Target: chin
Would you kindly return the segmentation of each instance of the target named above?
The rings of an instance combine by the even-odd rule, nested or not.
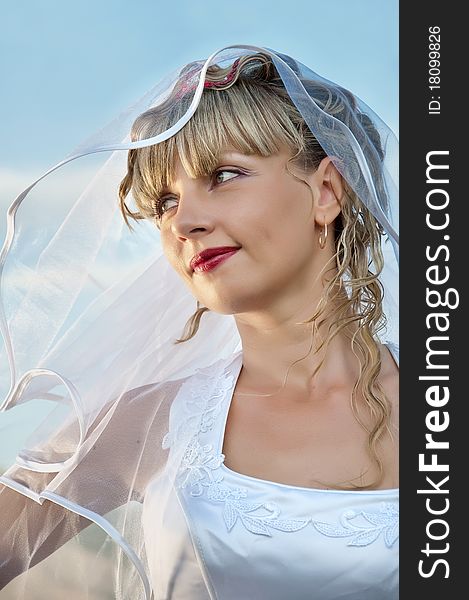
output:
[[[207,307],[211,311],[218,314],[225,315],[232,315],[237,312],[241,312],[237,308],[237,303],[230,301],[228,302],[219,300],[207,299],[198,298],[199,302],[202,306]]]
[[[230,295],[221,297],[218,294],[217,297],[204,295],[204,298],[196,296],[201,304],[216,313],[226,315],[232,315],[261,310],[266,307],[265,297],[262,292],[256,293],[240,294],[238,289],[237,292]]]

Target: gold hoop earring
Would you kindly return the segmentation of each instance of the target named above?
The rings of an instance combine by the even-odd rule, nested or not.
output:
[[[321,249],[324,249],[326,244],[328,233],[328,227],[326,222],[325,221],[323,231],[320,233],[318,241]]]

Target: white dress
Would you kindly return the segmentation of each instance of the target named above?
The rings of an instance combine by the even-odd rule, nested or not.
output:
[[[318,490],[271,482],[234,472],[225,466],[222,451],[226,421],[236,382],[242,366],[242,355],[241,351],[227,360],[220,361],[202,374],[211,393],[205,394],[201,379],[195,376],[192,384],[183,388],[171,407],[169,430],[165,442],[171,453],[177,452],[178,440],[190,431],[190,422],[197,422],[179,465],[175,484],[168,502],[159,496],[167,488],[161,480],[155,480],[147,487],[143,509],[143,523],[148,564],[155,600],[393,600],[398,598],[398,489],[371,491],[354,491]],[[398,362],[397,348],[390,346],[390,350]],[[216,376],[218,384],[209,386]],[[165,506],[163,515],[159,506]]]

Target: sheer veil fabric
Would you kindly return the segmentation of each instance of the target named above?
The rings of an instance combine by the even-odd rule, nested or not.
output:
[[[0,595],[12,590],[10,598],[31,598],[42,587],[52,586],[50,573],[56,573],[58,584],[77,591],[77,599],[114,598],[150,600],[152,596],[141,519],[142,504],[148,484],[158,479],[163,504],[170,496],[181,460],[202,415],[195,410],[175,450],[166,443],[171,405],[179,394],[186,393],[196,373],[207,396],[215,383],[205,375],[242,348],[232,315],[204,314],[197,336],[183,344],[174,345],[195,309],[195,301],[163,256],[157,228],[149,222],[139,222],[131,233],[124,224],[118,208],[118,187],[126,172],[127,150],[160,143],[180,131],[198,108],[208,67],[215,65],[228,67],[241,56],[263,52],[270,56],[292,100],[317,139],[356,194],[382,225],[385,265],[381,275],[387,326],[381,341],[398,346],[398,206],[397,141],[393,133],[366,104],[288,56],[269,49],[242,45],[227,47],[179,69],[21,193],[9,208],[7,234],[0,258],[1,280],[0,322],[4,345],[1,357],[0,451],[0,587],[19,575]],[[179,88],[191,100],[185,114],[156,136],[131,141],[130,127],[140,113],[163,103],[180,101]],[[382,158],[367,131],[366,124],[372,122],[385,152]],[[63,190],[57,206],[50,202],[51,193],[59,187]],[[336,112],[333,99],[339,97],[347,110]]]

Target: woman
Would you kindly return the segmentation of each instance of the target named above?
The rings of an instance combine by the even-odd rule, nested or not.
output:
[[[186,66],[170,84],[146,98],[147,111],[138,106],[129,142],[82,150],[129,149],[127,172],[120,185],[120,208],[126,221],[146,219],[157,225],[166,262],[155,258],[114,286],[108,286],[64,334],[61,328],[40,357],[41,372],[23,370],[6,401],[10,404],[32,397],[70,399],[72,415],[18,455],[17,464],[4,474],[0,501],[11,508],[4,520],[10,526],[0,548],[14,547],[4,566],[5,583],[52,553],[93,521],[111,536],[122,555],[110,560],[120,598],[195,598],[396,599],[398,519],[397,428],[398,378],[394,302],[398,294],[393,255],[397,254],[396,201],[386,167],[384,141],[389,145],[389,133],[375,115],[352,95],[284,55],[253,47],[233,47]],[[101,192],[118,170],[111,158],[92,188]],[[10,525],[22,513],[29,525],[26,544],[25,528]],[[19,502],[17,491],[30,497]]]

